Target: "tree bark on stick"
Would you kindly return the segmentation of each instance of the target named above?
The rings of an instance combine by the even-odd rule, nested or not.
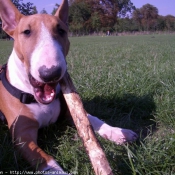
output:
[[[60,82],[60,85],[65,99],[68,107],[71,114],[76,127],[79,135],[82,140],[91,162],[96,175],[113,175],[112,171],[110,167],[105,154],[101,147],[96,138],[93,130],[89,121],[87,117],[87,113],[84,108],[81,99],[79,95],[76,91],[75,87],[68,73],[66,71],[66,73]]]

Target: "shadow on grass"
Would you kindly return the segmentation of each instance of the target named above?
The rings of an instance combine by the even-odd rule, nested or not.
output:
[[[124,128],[131,129],[136,132],[140,136],[136,143],[132,144],[129,146],[132,150],[136,151],[141,144],[147,136],[152,135],[156,130],[156,123],[154,115],[156,111],[156,106],[154,101],[153,94],[148,94],[141,96],[137,96],[133,94],[124,94],[119,97],[114,95],[111,97],[106,97],[104,98],[100,97],[96,97],[91,100],[85,100],[84,105],[87,111],[93,115],[97,116],[103,120],[107,123],[115,127],[119,127]],[[113,170],[114,174],[121,175],[132,175],[132,169],[126,148],[128,146],[117,146],[113,143],[109,144],[110,143],[100,139],[104,149],[105,147],[107,157]]]
[[[150,132],[154,132],[156,129],[156,125],[154,117],[154,115],[156,111],[156,106],[154,102],[153,95],[154,94],[149,94],[142,96],[137,96],[133,94],[123,94],[122,96],[114,98],[115,97],[106,97],[104,98],[100,97],[96,97],[91,100],[84,100],[84,105],[87,111],[91,114],[100,118],[109,124],[116,127],[120,127],[124,128],[131,129],[137,133],[139,136],[141,133],[141,138],[143,138],[147,136]]]

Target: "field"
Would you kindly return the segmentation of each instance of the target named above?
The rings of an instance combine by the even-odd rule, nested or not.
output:
[[[88,37],[70,38],[71,46],[69,54],[67,58],[68,65],[68,69],[79,93],[83,100],[86,110],[90,113],[102,119],[113,126],[128,128],[133,130],[139,135],[139,139],[135,143],[122,145],[123,146],[116,145],[99,137],[100,142],[103,147],[115,175],[175,175],[175,35],[149,35],[145,36],[132,36],[110,37]],[[67,125],[66,120],[43,129],[39,133],[38,143],[45,151],[53,156],[65,170],[80,175],[93,175],[93,171],[91,165],[78,136],[75,128]],[[31,168],[14,149],[7,127],[0,123],[0,171],[19,170],[31,170]],[[0,62],[4,64],[11,51],[12,45],[12,41],[0,41]]]

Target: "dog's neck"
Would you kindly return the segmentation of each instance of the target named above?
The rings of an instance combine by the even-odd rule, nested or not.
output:
[[[8,78],[10,82],[10,84],[17,88],[18,89],[22,90],[23,91],[28,93],[33,94],[32,88],[29,81],[27,73],[25,69],[25,67],[21,60],[18,57],[14,49],[13,50],[9,58],[8,63],[7,70]]]

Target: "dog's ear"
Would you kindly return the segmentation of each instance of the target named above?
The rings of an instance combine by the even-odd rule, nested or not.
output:
[[[68,8],[69,10],[68,4],[68,0],[63,0],[61,5],[59,7],[55,14],[55,16],[57,16],[60,20],[61,18],[61,22],[62,20],[66,25],[68,21]]]
[[[11,1],[12,0],[0,0],[0,17],[2,20],[2,28],[8,35],[13,36],[15,30],[20,20],[23,15],[22,15]]]

